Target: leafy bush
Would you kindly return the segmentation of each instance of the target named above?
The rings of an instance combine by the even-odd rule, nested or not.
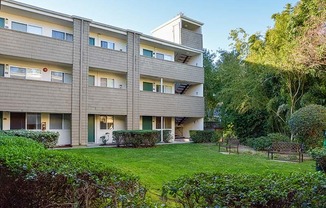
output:
[[[285,135],[278,133],[272,133],[265,136],[264,136],[256,138],[248,138],[246,141],[246,145],[247,145],[258,151],[265,150],[272,145],[273,142],[282,141],[290,141],[290,138]]]
[[[191,140],[195,143],[204,143],[213,142],[217,142],[217,137],[215,131],[209,130],[190,130],[190,136]]]
[[[110,167],[81,155],[70,154],[66,152],[46,150],[43,145],[26,138],[15,137],[5,138],[3,135],[0,139],[0,204],[6,207],[93,207],[140,207],[145,205],[145,201],[146,189],[141,186],[137,177],[128,175]]]
[[[150,147],[155,146],[155,145],[158,141],[159,135],[159,131],[153,130],[123,130],[119,131],[113,131],[113,139],[119,148],[121,145],[135,147],[142,147],[140,146],[146,147]]]
[[[321,170],[326,173],[326,148],[324,147],[322,148],[315,148],[309,151],[309,152],[312,157],[316,162],[316,164],[317,168]]]
[[[162,195],[164,199],[171,196],[183,207],[231,207],[268,207],[272,208],[277,207],[323,207],[326,203],[326,178],[325,174],[317,173],[282,175],[275,174],[259,175],[236,174],[206,173],[200,173],[193,176],[185,176],[164,185],[162,189]]]
[[[291,131],[295,137],[299,139],[299,141],[303,143],[308,147],[315,148],[313,147],[318,147],[322,146],[323,136],[323,132],[326,128],[326,107],[319,105],[309,105],[302,108],[295,112],[291,117],[289,121],[289,124]]]
[[[59,135],[59,133],[57,132],[43,131],[37,131],[19,130],[5,130],[0,132],[5,135],[10,136],[24,137],[29,138],[43,144],[46,148],[51,148],[55,147],[58,141]]]

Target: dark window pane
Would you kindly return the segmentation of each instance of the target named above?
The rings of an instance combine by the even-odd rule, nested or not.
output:
[[[4,65],[2,64],[0,64],[0,77],[3,77],[4,75]]]
[[[95,38],[89,37],[89,45],[90,45],[94,46],[95,44]]]
[[[69,114],[64,114],[64,121],[63,119],[64,125],[64,129],[71,129],[71,115]]]
[[[100,116],[100,129],[107,129],[107,117],[105,116]]]
[[[41,114],[35,113],[28,113],[27,116],[27,129],[33,130],[34,129],[41,129]]]
[[[72,43],[73,39],[73,35],[68,33],[66,33],[66,39],[67,41],[71,41]]]
[[[143,49],[143,54],[144,56],[153,57],[153,52],[149,50]]]
[[[101,41],[101,47],[104,48],[108,48],[108,42],[104,41]]]
[[[143,91],[153,91],[153,84],[152,83],[144,82],[143,83]]]
[[[24,113],[10,113],[10,128],[11,130],[18,129],[25,129],[25,118],[26,114]]]
[[[0,28],[4,28],[5,23],[5,19],[4,18],[0,18]]]
[[[50,114],[50,129],[62,129],[62,116],[64,115],[60,114]]]
[[[52,37],[57,39],[64,40],[65,40],[65,33],[63,32],[52,30]]]

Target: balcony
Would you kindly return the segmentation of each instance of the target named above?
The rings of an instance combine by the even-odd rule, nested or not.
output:
[[[143,75],[155,77],[160,77],[166,79],[178,80],[180,81],[198,83],[203,83],[204,81],[204,70],[202,67],[198,67],[180,63],[152,58],[143,56],[140,56],[140,73]]]
[[[72,88],[70,84],[56,83],[52,82],[40,81],[18,79],[10,78],[6,78],[0,77],[0,87],[3,92],[7,92],[6,95],[1,97],[0,102],[0,107],[2,111],[24,112],[40,112],[63,113],[71,113],[71,90]]]
[[[204,98],[202,97],[188,96],[184,95],[168,94],[155,93],[151,92],[141,91],[140,93],[139,106],[139,110],[141,115],[161,116],[172,117],[204,117]]]
[[[71,42],[59,40],[52,38],[33,34],[16,31],[0,28],[0,38],[2,42],[0,49],[0,54],[5,55],[24,58],[38,60],[55,62],[59,63],[72,64],[73,48],[73,43]]]
[[[181,28],[181,44],[189,47],[201,50],[203,49],[203,41],[202,34],[197,33],[184,28]]]
[[[117,115],[126,115],[127,113],[127,91],[124,89],[120,89],[103,87],[99,87],[89,86],[88,89],[88,110],[87,110],[89,114],[96,114]]]
[[[89,50],[89,66],[95,68],[105,69],[118,71],[123,72],[127,72],[127,53],[125,52],[107,49],[99,47],[93,46],[88,46]]]

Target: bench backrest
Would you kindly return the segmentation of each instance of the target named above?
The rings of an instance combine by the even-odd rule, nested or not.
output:
[[[301,150],[301,145],[299,143],[287,142],[275,142],[273,143],[272,144],[271,149],[274,151],[279,151],[296,152],[300,152]]]

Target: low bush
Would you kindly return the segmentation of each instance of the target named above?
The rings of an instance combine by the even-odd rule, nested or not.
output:
[[[59,133],[57,132],[43,131],[37,131],[19,130],[3,130],[5,131],[1,131],[3,135],[11,136],[24,137],[29,138],[43,144],[46,148],[51,148],[55,147],[58,141],[59,135]]]
[[[208,130],[190,130],[190,136],[191,140],[195,143],[202,143],[217,142],[217,136],[215,132],[216,131]]]
[[[147,190],[141,186],[137,177],[129,175],[83,156],[60,151],[50,151],[45,149],[43,145],[26,138],[14,137],[5,138],[3,135],[0,139],[0,205],[4,207],[140,207],[146,204],[145,196]]]
[[[113,131],[113,140],[119,148],[122,144],[123,146],[132,147],[150,147],[155,146],[155,145],[158,141],[159,135],[159,131],[153,130],[123,130],[119,131]]]
[[[267,148],[271,146],[273,142],[282,141],[286,142],[291,140],[290,139],[290,138],[285,135],[278,133],[272,133],[265,136],[254,138],[248,138],[246,141],[246,145],[247,145],[258,151],[266,150]]]
[[[235,174],[209,173],[200,173],[193,176],[185,176],[164,185],[162,189],[162,194],[163,198],[172,197],[182,206],[191,208],[198,207],[250,207],[257,208],[268,207],[272,208],[277,207],[323,207],[326,203],[326,178],[325,174],[317,173],[282,175],[275,174],[259,175]]]
[[[326,148],[324,147],[320,148],[315,148],[310,150],[309,152],[312,157],[316,162],[316,169],[317,169],[326,173]]]

